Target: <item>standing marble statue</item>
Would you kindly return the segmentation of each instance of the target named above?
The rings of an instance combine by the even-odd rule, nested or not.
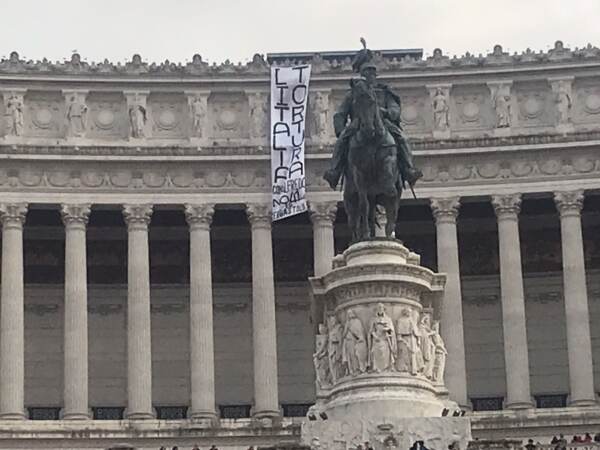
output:
[[[207,112],[206,103],[206,99],[203,99],[196,95],[190,103],[190,108],[192,116],[192,128],[193,132],[196,137],[202,137],[202,130],[203,124],[205,120]]]
[[[87,124],[87,113],[88,109],[85,103],[79,99],[77,95],[73,95],[70,100],[66,115],[68,123],[69,135],[76,137],[82,137],[85,132]]]
[[[136,98],[136,102],[130,107],[129,112],[131,131],[131,137],[136,138],[145,138],[145,125],[147,120],[146,109]]]
[[[496,95],[494,105],[495,105],[496,117],[497,122],[496,123],[497,128],[505,128],[510,127],[511,123],[511,117],[510,119],[511,112],[511,108],[510,104],[511,98],[509,95],[505,95],[499,91]]]
[[[331,376],[329,368],[328,349],[328,342],[327,331],[323,325],[319,325],[319,333],[316,337],[316,350],[313,356],[313,361],[315,369],[317,388],[322,389],[331,384]]]
[[[23,132],[24,125],[23,114],[23,103],[21,99],[16,95],[12,95],[8,100],[6,104],[7,111],[10,118],[8,130],[8,134],[15,136],[21,136]]]
[[[401,314],[397,321],[396,326],[397,355],[396,364],[396,369],[400,372],[409,372],[414,375],[417,375],[416,349],[418,331],[415,323],[408,309],[403,308]]]
[[[249,96],[250,120],[250,134],[252,138],[261,138],[266,136],[268,131],[268,123],[267,119],[268,113],[267,95],[263,93],[256,93]]]
[[[447,352],[442,338],[439,332],[439,321],[435,321],[433,325],[432,340],[435,355],[434,359],[434,363],[432,381],[439,383],[443,383],[443,378],[445,367]]]
[[[434,347],[432,337],[432,332],[430,324],[430,317],[428,313],[423,313],[419,325],[419,344],[423,361],[422,373],[427,378],[431,379],[433,375],[433,369],[435,361]]]
[[[396,348],[396,338],[394,330],[394,326],[391,318],[387,315],[385,307],[382,303],[378,303],[375,314],[371,321],[369,335],[369,366],[372,371],[376,372],[380,372],[388,370],[392,368],[395,362]]]
[[[327,96],[321,92],[317,91],[314,98],[315,133],[315,134],[319,139],[323,140],[327,137],[327,133],[329,121],[329,109],[327,100]]]
[[[447,98],[445,94],[441,88],[437,88],[435,94],[432,99],[432,104],[434,120],[434,129],[441,130],[446,130],[449,126],[449,107]]]
[[[354,310],[350,309],[347,314],[347,318],[344,329],[343,336],[342,363],[346,365],[349,375],[354,376],[367,371],[367,355],[368,351],[367,346],[364,327],[361,321],[357,316]]]
[[[572,105],[572,100],[564,81],[560,81],[557,94],[556,95],[556,99],[558,114],[558,119],[560,124],[564,124],[570,122],[570,116]]]
[[[342,328],[336,316],[332,314],[328,318],[328,324],[327,328],[328,332],[328,339],[327,346],[328,350],[329,366],[332,382],[334,383],[344,375],[342,364]]]

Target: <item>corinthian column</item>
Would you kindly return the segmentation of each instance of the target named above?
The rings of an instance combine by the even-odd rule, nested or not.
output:
[[[528,355],[524,298],[518,218],[521,201],[520,194],[500,195],[493,196],[492,201],[498,220],[500,272],[502,310],[507,394],[506,407],[513,409],[522,409],[532,407],[531,400]]]
[[[89,419],[88,404],[88,332],[87,299],[86,235],[86,226],[90,212],[90,204],[80,204],[78,205],[62,205],[61,213],[65,229],[65,294],[64,339],[64,400],[63,419]]]
[[[462,306],[462,300],[456,220],[458,215],[460,202],[458,197],[431,199],[431,206],[436,225],[438,271],[446,273],[447,277],[441,313],[441,333],[448,351],[444,379],[452,399],[456,401],[461,407],[468,408],[464,338]]]
[[[254,385],[254,393],[255,401],[253,414],[255,418],[259,419],[279,416],[278,383],[275,302],[271,227],[271,210],[268,205],[258,204],[251,204],[246,207],[247,214],[251,225],[252,243],[252,279],[253,301],[252,314],[253,322]]]
[[[0,204],[0,219],[2,223],[2,257],[0,303],[0,419],[24,419],[24,301],[23,256],[23,226],[28,206],[22,202],[17,204]]]
[[[149,256],[148,227],[152,212],[152,205],[123,205],[123,212],[128,230],[128,305],[127,309],[128,355],[128,395],[127,418],[132,419],[146,419],[153,418],[152,399],[151,344],[151,323],[149,273]]]
[[[188,205],[184,208],[190,231],[190,343],[191,387],[191,406],[190,417],[195,420],[203,421],[210,425],[216,423],[215,402],[214,358],[213,312],[211,253],[210,228],[214,211],[213,205]]]
[[[564,297],[565,307],[570,389],[570,405],[575,406],[595,405],[594,382],[592,360],[592,347],[590,333],[590,323],[586,282],[581,221],[581,213],[584,197],[583,190],[555,193],[555,201],[560,214],[561,228]]]

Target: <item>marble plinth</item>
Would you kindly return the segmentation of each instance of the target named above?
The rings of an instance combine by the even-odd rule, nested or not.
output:
[[[302,433],[303,443],[314,448],[352,448],[368,440],[376,448],[408,448],[421,439],[430,450],[446,450],[450,444],[464,449],[471,438],[469,417],[441,417],[459,411],[458,405],[449,399],[443,376],[447,352],[439,331],[439,315],[445,283],[445,275],[435,273],[420,264],[420,257],[397,240],[381,238],[355,244],[334,258],[332,270],[322,276],[309,279],[321,322],[316,339],[316,350],[313,356],[316,374],[317,402],[310,412]]]

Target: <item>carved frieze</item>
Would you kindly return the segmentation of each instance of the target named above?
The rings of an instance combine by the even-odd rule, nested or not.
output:
[[[151,112],[152,130],[152,136],[156,138],[177,138],[181,139],[186,137],[187,128],[188,110],[185,97],[179,93],[179,95],[153,94],[148,99],[148,108]]]

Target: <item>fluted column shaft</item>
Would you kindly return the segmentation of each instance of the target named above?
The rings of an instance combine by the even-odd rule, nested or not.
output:
[[[123,211],[128,230],[128,305],[127,309],[128,357],[128,398],[127,417],[131,419],[144,419],[153,418],[152,399],[151,321],[149,275],[149,254],[148,227],[153,207],[149,205],[124,205]]]
[[[314,272],[314,276],[321,276],[332,270],[332,260],[334,256],[334,224],[337,208],[337,202],[332,202],[316,203],[310,202],[310,217],[313,227]]]
[[[2,257],[0,303],[0,419],[24,419],[24,304],[23,251],[23,226],[27,210],[27,204],[0,204],[0,219],[2,223]]]
[[[190,418],[197,420],[207,420],[210,424],[217,419],[215,408],[214,342],[213,325],[213,305],[210,228],[214,211],[213,205],[187,205],[185,210],[190,232],[190,350],[191,382],[191,407]]]
[[[62,217],[65,228],[65,299],[64,322],[64,400],[63,419],[88,419],[88,327],[87,304],[86,226],[90,211],[90,204],[62,205],[61,210]]]
[[[520,194],[494,196],[492,202],[498,219],[500,275],[505,361],[507,393],[506,408],[519,409],[532,407],[531,401],[527,337],[526,328],[524,294],[522,271],[518,217],[521,202]]]
[[[581,220],[581,210],[583,206],[584,195],[582,190],[555,193],[555,201],[560,214],[564,294],[569,371],[570,393],[570,404],[575,406],[595,405],[594,378],[592,360],[592,350],[586,281]]]
[[[460,202],[458,197],[438,199],[432,199],[431,204],[436,226],[438,271],[446,273],[447,277],[441,313],[441,333],[448,352],[444,377],[445,384],[449,391],[451,398],[464,408],[468,408],[464,335],[459,257],[456,220],[458,215]]]
[[[254,375],[254,414],[256,418],[279,416],[278,381],[275,303],[271,227],[271,210],[267,205],[253,204],[247,206],[247,214],[251,225],[252,243],[252,281],[253,303],[252,312],[253,334]]]

